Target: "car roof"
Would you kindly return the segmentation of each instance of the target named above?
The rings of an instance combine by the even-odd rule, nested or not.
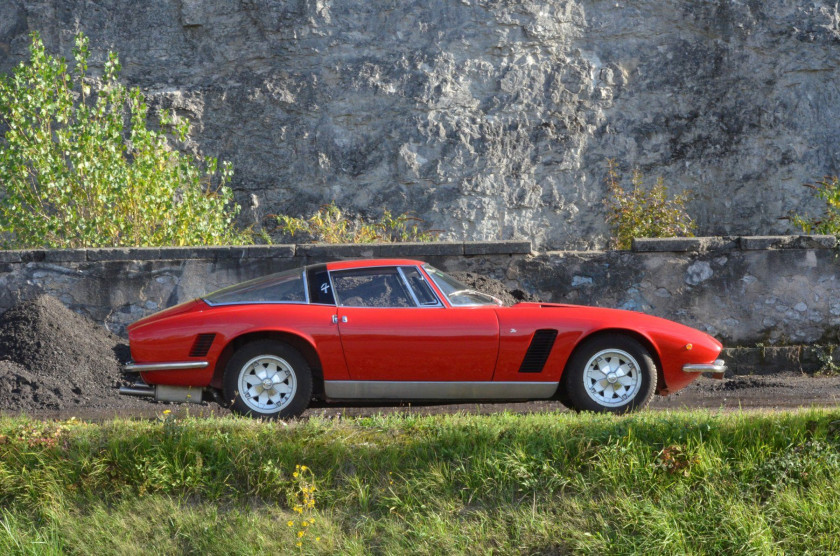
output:
[[[327,270],[332,271],[360,268],[392,266],[420,266],[426,263],[422,261],[407,259],[361,259],[357,260],[336,261],[327,263]]]

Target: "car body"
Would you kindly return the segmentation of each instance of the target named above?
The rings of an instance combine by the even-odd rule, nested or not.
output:
[[[663,395],[683,388],[703,372],[724,373],[720,343],[706,333],[657,317],[631,311],[550,303],[519,303],[505,308],[498,299],[470,289],[427,263],[404,259],[376,259],[312,265],[238,284],[146,317],[127,327],[132,359],[125,371],[139,373],[143,381],[120,392],[170,401],[200,401],[210,394],[239,413],[262,417],[292,417],[302,412],[313,400],[326,403],[501,401],[556,399],[577,410],[624,412],[645,406],[654,393]]]

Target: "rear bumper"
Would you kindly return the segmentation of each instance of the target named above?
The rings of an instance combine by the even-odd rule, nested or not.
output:
[[[704,373],[723,374],[728,369],[723,359],[716,359],[713,363],[699,364],[687,364],[682,367],[683,372],[690,373]]]
[[[123,367],[125,373],[145,372],[154,371],[172,371],[194,369],[202,369],[208,367],[209,363],[206,361],[191,361],[189,362],[169,362],[161,363],[139,364],[130,362]]]

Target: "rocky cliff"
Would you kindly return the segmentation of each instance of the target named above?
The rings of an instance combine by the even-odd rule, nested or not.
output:
[[[834,2],[779,0],[598,1],[310,0],[61,0],[3,0],[0,4],[0,71],[7,71],[26,56],[29,31],[39,30],[50,48],[69,56],[75,31],[85,31],[100,62],[107,47],[120,52],[126,80],[143,88],[157,106],[171,107],[195,119],[195,149],[234,162],[237,199],[247,210],[254,195],[261,213],[303,214],[330,200],[362,215],[412,210],[453,239],[530,238],[540,248],[603,246],[606,159],[615,158],[625,170],[637,167],[651,179],[660,175],[675,192],[690,188],[695,197],[689,208],[703,234],[783,233],[789,224],[777,219],[788,211],[819,209],[802,184],[826,173],[840,172],[840,79],[840,13]]]

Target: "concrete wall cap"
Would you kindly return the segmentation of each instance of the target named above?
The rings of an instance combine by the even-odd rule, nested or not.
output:
[[[744,236],[739,239],[740,248],[743,250],[754,250],[775,249],[784,247],[791,242],[795,236]]]
[[[504,240],[495,242],[464,242],[464,255],[503,254],[531,254],[531,243],[527,240]]]
[[[673,237],[669,238],[634,238],[632,242],[632,251],[637,252],[693,252],[701,250],[701,243],[700,238],[688,238]]]
[[[785,236],[744,236],[740,238],[739,243],[742,250],[785,249],[829,249],[837,247],[837,237],[830,235],[789,235]]]
[[[379,243],[376,249],[376,256],[383,258],[420,258],[432,256],[459,255],[464,255],[464,245],[461,243],[449,242],[408,242],[404,243]]]
[[[21,255],[23,251],[15,250],[0,250],[0,263],[20,263],[22,259]]]
[[[296,256],[296,246],[292,244],[279,244],[277,245],[236,246],[230,248],[229,255],[233,258],[290,258]]]
[[[316,257],[320,259],[374,258],[376,244],[300,244],[296,246],[295,256],[300,257]]]
[[[298,257],[343,259],[354,258],[416,258],[450,256],[503,255],[532,255],[531,243],[526,240],[504,240],[471,242],[427,242],[348,244],[297,244],[226,246],[155,247],[65,249],[0,250],[0,263],[57,262],[144,261],[167,260],[231,260]],[[710,251],[780,249],[832,249],[838,246],[837,237],[830,235],[789,235],[785,236],[718,236],[683,238],[637,238],[633,240],[631,251],[641,253],[672,252],[705,252]],[[555,255],[562,253],[601,253],[605,251],[574,251],[556,250],[548,253]]]
[[[87,259],[87,254],[86,249],[50,249],[43,252],[45,253],[44,262],[54,263],[63,262],[85,262]]]

